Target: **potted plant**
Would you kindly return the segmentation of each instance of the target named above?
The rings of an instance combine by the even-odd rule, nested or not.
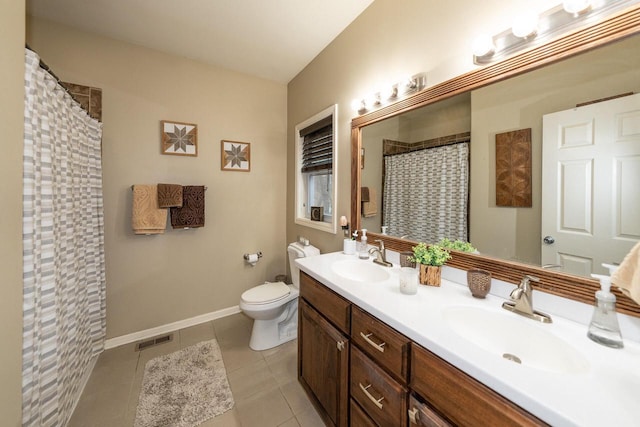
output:
[[[444,238],[438,242],[437,245],[448,250],[454,250],[462,252],[471,252],[469,253],[477,252],[477,249],[471,245],[471,243],[465,241],[459,240],[455,240],[453,241],[447,238]]]
[[[445,264],[451,257],[448,250],[436,244],[432,245],[428,245],[424,243],[419,243],[417,246],[413,247],[413,255],[410,259],[420,265],[420,283],[432,286],[440,286],[441,282],[441,266]]]

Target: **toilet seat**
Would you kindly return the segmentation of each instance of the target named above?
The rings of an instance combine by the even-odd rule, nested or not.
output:
[[[282,282],[268,282],[264,284],[256,286],[244,292],[241,296],[242,301],[247,304],[266,304],[278,301],[289,296],[291,289],[289,286]]]

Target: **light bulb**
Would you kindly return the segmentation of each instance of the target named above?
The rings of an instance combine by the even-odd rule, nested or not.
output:
[[[512,27],[512,33],[517,37],[523,38],[527,38],[536,34],[538,22],[539,18],[537,14],[533,13],[524,13],[515,17]]]
[[[360,111],[363,107],[363,103],[361,99],[353,99],[351,103],[351,106],[352,110],[356,111]]]
[[[485,34],[481,34],[474,39],[472,43],[472,50],[473,54],[477,57],[481,57],[490,55],[495,52],[495,46],[492,39],[489,35]]]
[[[562,3],[563,8],[566,12],[572,14],[575,18],[580,14],[585,12],[592,6],[590,0],[564,0]]]

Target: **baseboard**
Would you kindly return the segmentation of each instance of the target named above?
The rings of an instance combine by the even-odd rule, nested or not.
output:
[[[186,319],[174,322],[156,327],[113,338],[107,339],[105,343],[105,349],[108,349],[135,342],[153,337],[202,323],[235,314],[240,312],[239,306],[234,306]]]

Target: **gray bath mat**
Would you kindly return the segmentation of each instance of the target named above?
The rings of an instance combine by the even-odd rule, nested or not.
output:
[[[232,408],[234,403],[220,351],[216,339],[200,343],[170,354],[152,359],[146,364],[134,427],[193,427]]]

